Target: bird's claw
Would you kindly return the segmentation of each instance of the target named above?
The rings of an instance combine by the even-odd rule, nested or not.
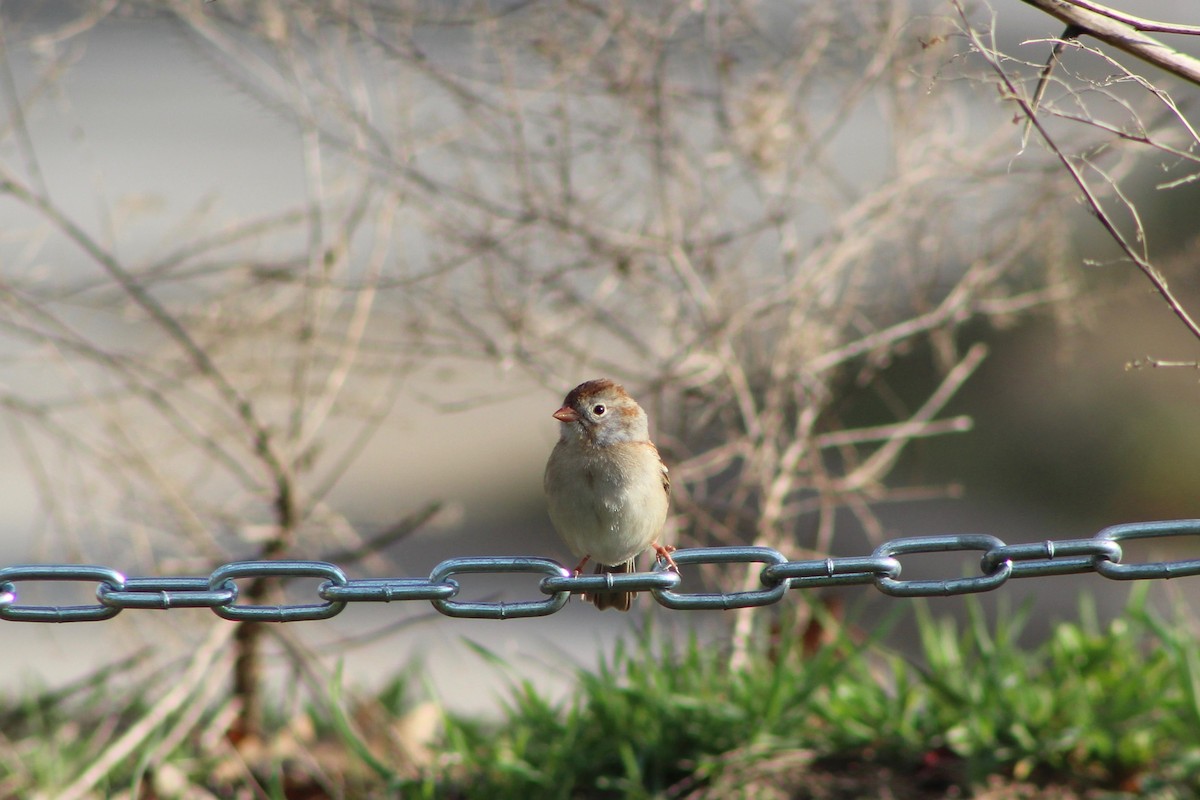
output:
[[[653,547],[655,551],[657,559],[666,563],[668,570],[673,570],[676,574],[680,574],[680,569],[670,554],[677,549],[671,545],[662,546],[664,545],[654,544]]]

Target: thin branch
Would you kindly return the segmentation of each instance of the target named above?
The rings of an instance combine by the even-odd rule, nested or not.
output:
[[[337,562],[345,561],[355,563],[405,538],[430,522],[445,507],[441,501],[434,501],[411,513],[377,534],[350,548],[321,554],[322,560]]]
[[[43,194],[49,193],[29,128],[23,103],[13,74],[9,48],[2,25],[0,28],[0,80],[19,151],[24,159],[29,178]]]
[[[980,39],[976,30],[970,24],[960,0],[953,0],[970,42],[997,75],[1004,89],[1006,98],[1015,103],[1037,131],[1049,149],[1053,152],[1082,193],[1087,204],[1102,226],[1122,251],[1150,281],[1172,311],[1196,338],[1200,341],[1200,327],[1170,290],[1165,278],[1152,263],[1131,245],[1117,227],[1073,160],[1062,150],[1038,117],[1034,109],[999,62],[994,51]],[[1061,3],[1063,0],[1024,0],[1033,3]],[[1196,62],[1196,81],[1200,84],[1200,62]]]
[[[911,439],[920,435],[933,418],[958,391],[987,355],[987,347],[980,343],[972,346],[958,364],[948,372],[941,384],[912,416],[900,425],[893,436],[858,467],[835,483],[839,491],[850,491],[857,490],[876,482],[891,469],[902,450]]]
[[[1158,359],[1147,355],[1145,358],[1132,360],[1126,364],[1126,370],[1134,370],[1146,368],[1173,368],[1200,369],[1200,361],[1179,361]]]
[[[969,431],[973,426],[973,419],[966,414],[941,420],[933,420],[916,429],[907,422],[836,431],[820,435],[814,438],[814,446],[821,449],[842,447],[848,445],[880,441],[888,441],[902,435],[909,439],[922,438]]]
[[[95,787],[120,763],[144,744],[170,716],[210,683],[213,663],[224,653],[226,641],[234,630],[234,626],[220,625],[212,629],[207,639],[192,657],[188,668],[173,681],[171,689],[142,716],[104,750],[71,784],[56,795],[63,800],[78,800],[92,795]]]
[[[1092,11],[1142,31],[1186,35],[1200,35],[1200,26],[1160,22],[1136,16],[1101,5],[1090,0],[1070,0],[1071,3],[1084,9]]]
[[[121,288],[187,355],[198,371],[208,379],[228,404],[229,408],[248,429],[251,447],[268,468],[275,486],[280,507],[290,507],[292,501],[289,469],[272,442],[271,432],[258,418],[249,399],[241,393],[218,367],[209,352],[190,335],[178,319],[159,303],[133,275],[73,220],[43,196],[31,190],[6,171],[0,171],[0,192],[5,192],[40,212],[64,234],[105,270]]]
[[[1040,105],[1054,69],[1060,61],[1063,52],[1067,46],[1068,42],[1075,40],[1083,33],[1084,29],[1071,23],[1066,28],[1058,40],[1054,42],[1050,55],[1042,70],[1034,92],[1030,100],[1030,106],[1036,111]],[[1027,121],[1021,147],[1025,146],[1032,125]]]
[[[1097,39],[1193,83],[1200,85],[1200,60],[1176,50],[1141,31],[1150,30],[1163,32],[1197,34],[1200,30],[1191,26],[1170,26],[1172,30],[1164,30],[1167,26],[1127,15],[1097,4],[1080,0],[1021,0],[1026,3]],[[962,15],[961,7],[956,0],[955,4]]]

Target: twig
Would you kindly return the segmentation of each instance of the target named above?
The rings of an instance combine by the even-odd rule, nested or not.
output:
[[[1090,0],[1069,0],[1072,4],[1130,26],[1140,31],[1144,31],[1185,35],[1200,35],[1200,26],[1171,23],[1164,23],[1140,17],[1101,5]]]
[[[939,387],[909,419],[898,426],[893,436],[858,467],[834,484],[839,491],[855,491],[879,480],[892,466],[907,443],[913,438],[920,435],[932,419],[956,393],[988,354],[986,345],[978,343],[971,347],[959,363],[949,371]]]
[[[188,669],[178,679],[171,690],[159,700],[157,704],[107,747],[84,771],[77,779],[56,796],[61,800],[80,800],[91,795],[94,788],[116,765],[142,745],[169,716],[189,701],[195,691],[211,679],[210,672],[212,664],[223,651],[226,641],[234,630],[233,626],[217,625],[194,656]]]
[[[435,500],[405,517],[374,536],[350,548],[323,554],[322,559],[337,562],[343,561],[356,562],[406,537],[426,524],[443,509],[443,503]]]
[[[1036,112],[1044,95],[1054,68],[1059,62],[1068,42],[1075,40],[1085,31],[1079,25],[1068,24],[1060,38],[1053,45],[1050,55],[1040,74],[1038,83],[1030,101],[1030,105]],[[1032,125],[1027,121],[1022,140],[1022,149],[1026,144]]]
[[[1147,258],[1135,250],[1118,228],[1074,162],[1061,149],[1037,116],[1035,111],[996,58],[994,50],[985,45],[969,22],[960,0],[953,1],[972,45],[983,57],[999,78],[1007,98],[1016,104],[1080,189],[1088,206],[1106,231],[1122,251],[1150,281],[1172,311],[1196,338],[1200,341],[1200,327],[1170,290],[1165,278]],[[1063,4],[1061,0],[1024,0],[1032,4]],[[1195,62],[1195,81],[1200,84],[1200,62]]]
[[[1175,368],[1200,369],[1200,361],[1174,361],[1157,359],[1147,355],[1144,359],[1136,359],[1126,363],[1126,370],[1134,370],[1146,368]]]
[[[815,437],[813,443],[816,448],[829,448],[878,441],[890,440],[902,434],[907,438],[922,438],[952,433],[959,433],[971,430],[974,422],[970,416],[961,415],[947,419],[931,421],[916,430],[907,422],[835,431]]]
[[[1059,19],[1067,25],[1079,28],[1084,33],[1193,83],[1200,84],[1200,60],[1176,50],[1142,32],[1148,30],[1173,33],[1200,34],[1200,29],[1192,26],[1168,26],[1128,15],[1085,0],[1022,0],[1028,4]],[[955,1],[961,15],[963,9]]]

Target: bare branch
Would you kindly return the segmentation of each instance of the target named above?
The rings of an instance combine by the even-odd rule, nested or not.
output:
[[[1070,3],[1079,7],[1102,15],[1132,27],[1140,31],[1146,31],[1185,35],[1200,35],[1200,26],[1160,22],[1125,13],[1088,0],[1069,0]]]
[[[981,343],[972,346],[957,365],[947,374],[938,388],[912,416],[909,420],[902,424],[891,438],[856,469],[837,482],[838,491],[853,491],[877,482],[890,470],[903,449],[913,437],[922,435],[933,418],[957,393],[986,356],[988,348]]]
[[[1022,0],[1026,3],[1057,18],[1074,30],[1084,33],[1193,83],[1200,84],[1200,60],[1172,48],[1152,37],[1145,35],[1143,31],[1191,34],[1200,33],[1200,27],[1165,25],[1118,12],[1098,4],[1081,0]]]
[[[1017,105],[1023,115],[1034,128],[1082,193],[1085,201],[1098,221],[1124,254],[1146,276],[1174,314],[1187,328],[1194,337],[1200,340],[1200,327],[1170,289],[1165,278],[1143,252],[1133,246],[1119,228],[1085,177],[1079,165],[1063,151],[1037,115],[1036,111],[1004,68],[994,49],[986,45],[968,21],[960,0],[953,0],[968,37],[975,49],[985,60],[1000,80],[1006,98]],[[1046,0],[1061,4],[1064,0]]]

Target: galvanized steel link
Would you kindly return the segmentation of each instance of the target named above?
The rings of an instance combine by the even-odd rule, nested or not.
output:
[[[85,605],[47,606],[21,605],[17,603],[18,596],[17,583],[24,581],[51,581],[62,582],[79,581],[122,589],[127,579],[121,573],[108,567],[89,565],[50,564],[46,565],[20,565],[0,569],[0,619],[15,621],[56,622],[100,621],[114,616],[121,610],[100,603]]]
[[[119,611],[125,609],[145,609],[168,610],[175,608],[211,608],[230,605],[236,601],[238,594],[236,585],[230,585],[217,590],[211,590],[209,577],[130,577],[125,580],[123,588],[116,588],[107,583],[100,584],[97,591],[97,599],[104,605]]]
[[[209,591],[218,591],[234,586],[233,582],[235,578],[294,577],[323,577],[328,580],[321,586],[347,584],[348,580],[340,568],[327,562],[281,560],[277,561],[246,561],[229,563],[217,569],[209,576],[208,585]],[[231,603],[213,607],[214,612],[226,619],[240,621],[282,622],[330,618],[341,612],[345,606],[345,601],[328,600],[319,604],[265,605],[236,605],[236,593]]]
[[[477,556],[446,559],[426,577],[348,579],[341,568],[325,561],[297,560],[238,561],[216,567],[208,576],[127,576],[105,566],[60,564],[16,565],[0,569],[0,620],[35,622],[74,622],[106,620],[125,610],[208,608],[223,618],[238,621],[281,622],[331,618],[351,603],[424,600],[446,616],[497,619],[545,616],[563,608],[572,594],[610,590],[650,592],[662,606],[674,609],[729,609],[770,605],[780,601],[789,590],[869,583],[892,596],[947,596],[994,590],[1012,578],[1042,577],[1093,572],[1114,580],[1165,579],[1200,574],[1200,558],[1132,564],[1121,563],[1123,541],[1200,535],[1200,520],[1174,520],[1111,525],[1088,539],[1051,540],[1010,545],[991,535],[969,534],[902,538],[884,542],[870,555],[791,561],[774,548],[747,546],[692,548],[676,551],[673,558],[681,568],[705,565],[761,564],[757,577],[761,587],[735,591],[681,592],[696,571],[683,568],[686,579],[658,562],[654,571],[622,574],[577,575],[556,561],[547,558]],[[457,576],[481,573],[542,575],[536,587],[543,598],[519,602],[460,600]],[[902,580],[902,555],[981,550],[977,574],[926,580]],[[298,578],[320,579],[313,602],[271,605],[239,604],[238,579],[289,581]],[[40,581],[85,583],[94,588],[97,603],[73,605],[34,605],[20,602],[21,585]]]
[[[937,580],[907,581],[886,575],[877,577],[875,583],[880,590],[890,595],[904,597],[927,596],[943,596],[972,593],[991,590],[1001,585],[1010,577],[1013,567],[1013,561],[1006,559],[993,564],[990,571],[978,576]],[[1004,542],[994,536],[979,534],[966,534],[905,538],[884,543],[873,553],[877,557],[892,557],[903,554],[926,553],[966,550],[980,550],[988,552],[1004,547]]]
[[[518,572],[545,573],[553,577],[563,578],[571,575],[570,571],[557,562],[542,558],[512,557],[507,558],[491,557],[468,557],[447,560],[438,565],[430,575],[430,583],[448,583],[458,588],[451,576],[471,573]],[[456,601],[450,598],[432,600],[434,607],[447,616],[466,618],[507,619],[549,615],[561,609],[569,599],[569,591],[559,591],[544,600],[514,603],[494,602],[470,602]]]
[[[663,589],[654,590],[654,596],[660,604],[673,609],[727,609],[763,606],[779,602],[788,589],[787,581],[766,579],[760,571],[760,580],[766,588],[759,590],[749,590],[730,593],[707,593],[685,594]],[[672,555],[679,568],[688,565],[738,563],[762,563],[772,567],[787,563],[787,558],[773,548],[745,546],[741,547],[697,548],[675,551]]]
[[[1111,561],[1101,561],[1096,564],[1096,572],[1107,578],[1121,580],[1156,579],[1166,579],[1200,574],[1200,559],[1182,560],[1141,564],[1121,564],[1119,558]],[[1125,540],[1193,535],[1200,535],[1200,520],[1176,520],[1168,521],[1134,523],[1111,526],[1098,533],[1096,539],[1118,543]]]
[[[1116,542],[1097,539],[1080,539],[1056,541],[1051,540],[1035,543],[1002,546],[988,551],[981,560],[981,568],[984,573],[993,573],[1005,560],[1014,562],[1010,578],[1039,577],[1072,574],[1098,570],[1098,562],[1117,563],[1122,555],[1120,546]]]

